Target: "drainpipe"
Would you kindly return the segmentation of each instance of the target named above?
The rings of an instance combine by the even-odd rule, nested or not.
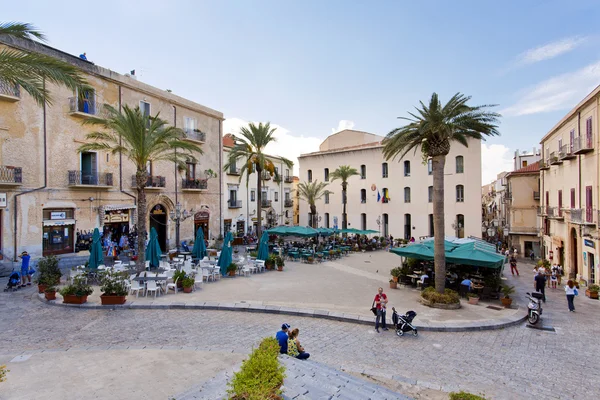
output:
[[[43,112],[43,138],[44,160],[43,164],[44,166],[44,182],[43,186],[27,191],[16,194],[13,198],[14,204],[14,233],[13,242],[14,250],[13,260],[16,261],[17,248],[18,228],[18,203],[17,198],[22,195],[27,194],[41,190],[45,189],[47,186],[47,113],[46,100],[44,97]],[[43,87],[45,90],[45,80],[43,80]]]
[[[582,184],[581,177],[581,154],[579,154],[578,157],[578,186],[579,184],[578,190],[579,194],[578,199],[579,209],[581,210],[582,205],[581,198],[582,189],[581,184]],[[581,137],[580,128],[581,114],[582,113],[578,112],[578,119],[577,117],[578,122],[577,127],[578,133],[578,137],[580,141],[580,147],[581,145]]]
[[[223,230],[223,217],[222,219],[223,211],[222,197],[223,189],[223,181],[222,176],[219,180],[219,235]],[[222,157],[223,146],[222,127],[222,120],[219,120],[219,137],[218,135],[219,141],[219,174],[223,174]]]
[[[137,205],[137,197],[123,190],[122,173],[123,172],[122,167],[122,153],[119,153],[119,188],[120,192],[132,198],[133,198],[134,204],[135,205]],[[120,84],[118,87],[118,97],[119,113],[123,112],[122,111],[122,87]],[[121,139],[121,135],[120,134],[119,141],[120,147],[122,144]]]

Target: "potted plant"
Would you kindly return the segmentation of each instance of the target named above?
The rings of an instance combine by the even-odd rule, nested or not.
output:
[[[231,262],[227,268],[227,272],[229,276],[234,277],[238,267],[236,263],[232,262],[232,264]]]
[[[273,254],[270,254],[265,261],[265,266],[267,270],[271,270],[275,264],[275,257],[277,257]]]
[[[184,293],[191,293],[195,282],[195,280],[193,276],[185,276],[182,280],[182,284]]]
[[[586,291],[586,296],[592,299],[597,299],[599,298],[598,293],[600,289],[600,286],[596,284],[591,284]]]
[[[173,282],[177,282],[177,288],[179,289],[183,288],[183,281],[186,276],[186,275],[185,271],[181,270],[178,270],[173,273],[173,278],[172,276]]]
[[[36,283],[38,283],[38,287],[39,293],[43,293],[47,287],[57,285],[59,284],[62,273],[59,267],[59,261],[57,257],[53,255],[49,255],[39,260],[37,266],[37,274]]]
[[[100,296],[102,305],[113,305],[124,304],[126,300],[126,296],[128,292],[124,281],[126,277],[126,273],[122,272],[104,271],[100,277],[102,295]]]
[[[515,292],[515,286],[502,285],[502,292],[504,296],[501,300],[502,303],[504,307],[508,308],[511,306],[512,302],[512,298],[510,298],[510,295]]]
[[[403,272],[403,270],[401,267],[397,267],[390,270],[390,274],[392,275],[392,280],[397,283],[399,279]]]
[[[51,300],[56,300],[56,293],[57,289],[55,286],[51,285],[49,285],[45,290],[45,296],[46,300],[50,301]]]
[[[72,304],[82,304],[87,301],[87,297],[93,293],[92,287],[86,283],[86,278],[82,276],[75,276],[72,283],[64,287],[59,291],[63,298],[63,303]]]
[[[394,279],[390,279],[389,281],[390,285],[390,288],[393,289],[397,289],[397,280],[395,281]]]
[[[283,268],[285,264],[283,258],[279,256],[277,256],[275,262],[276,260],[276,263],[278,271],[283,271]]]
[[[469,304],[477,305],[479,300],[479,296],[477,293],[469,292],[467,295]]]
[[[314,262],[314,257],[310,256],[308,258],[307,256],[307,261],[310,265],[311,264]]]

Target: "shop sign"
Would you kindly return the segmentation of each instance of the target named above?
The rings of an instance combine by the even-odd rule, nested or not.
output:
[[[105,214],[104,221],[104,223],[114,223],[129,222],[129,214],[125,214],[119,213],[121,214]]]
[[[0,193],[0,207],[7,207],[7,197],[6,193]]]
[[[595,248],[595,243],[591,240],[587,239],[584,239],[584,245],[588,247]]]
[[[50,218],[51,220],[66,219],[66,212],[54,212],[54,211],[50,213]]]

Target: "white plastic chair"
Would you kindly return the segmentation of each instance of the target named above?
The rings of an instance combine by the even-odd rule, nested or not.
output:
[[[211,269],[207,268],[202,268],[201,271],[201,275],[204,280],[205,277],[207,282],[211,279],[213,279],[212,272],[212,267]]]
[[[156,298],[157,292],[160,290],[158,286],[157,287],[157,282],[153,280],[148,280],[147,283],[145,297],[147,297],[149,291],[150,292],[154,292],[154,298]]]
[[[167,283],[166,290],[166,294],[168,294],[170,289],[173,289],[175,295],[177,292],[177,285],[178,279],[176,279],[175,282],[169,283]]]
[[[263,260],[255,260],[255,264],[259,271],[260,272],[264,272],[265,270],[265,261]]]
[[[195,274],[194,277],[194,283],[193,290],[195,291],[198,284],[201,286],[202,286],[204,281],[203,279],[203,275],[201,274]]]
[[[140,291],[143,293],[144,293],[145,289],[144,285],[138,281],[132,281],[131,286],[129,290],[129,292],[131,295],[135,292],[137,298]]]

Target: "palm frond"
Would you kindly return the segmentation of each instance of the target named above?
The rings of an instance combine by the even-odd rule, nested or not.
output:
[[[34,26],[28,23],[14,22],[0,22],[0,35],[5,35],[16,38],[23,39],[27,39],[31,40],[35,38],[42,41],[47,41],[45,35]]]

